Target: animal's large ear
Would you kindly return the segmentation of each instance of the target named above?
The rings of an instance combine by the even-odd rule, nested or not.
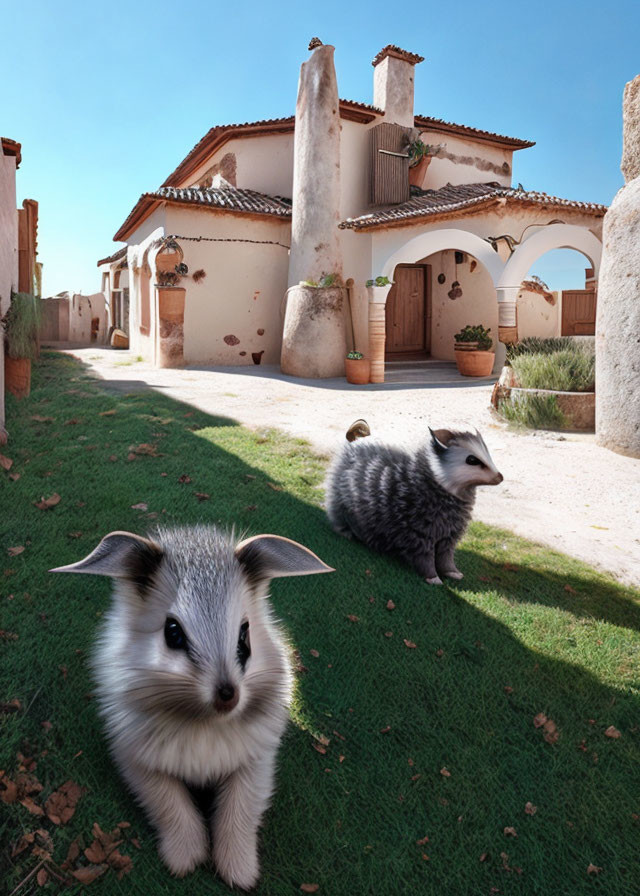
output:
[[[158,544],[149,539],[124,531],[116,531],[105,536],[96,548],[86,557],[76,563],[50,570],[52,572],[80,573],[128,579],[138,586],[142,593],[146,590],[163,557],[163,550]]]
[[[441,429],[434,431],[430,428],[429,429],[431,434],[433,446],[438,453],[442,454],[448,450],[450,441],[453,439],[453,433],[446,429]]]
[[[327,565],[309,549],[294,541],[280,536],[264,534],[244,540],[236,546],[235,554],[250,581],[254,582],[279,577],[296,576],[336,571]]]

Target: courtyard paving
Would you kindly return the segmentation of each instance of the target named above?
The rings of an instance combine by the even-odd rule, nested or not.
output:
[[[619,455],[597,446],[593,435],[510,431],[488,404],[494,379],[472,380],[459,376],[453,363],[439,362],[391,365],[386,384],[362,386],[348,385],[344,379],[304,380],[284,376],[276,366],[236,367],[191,366],[180,370],[155,369],[129,352],[95,347],[70,350],[111,388],[124,392],[150,388],[211,414],[227,416],[251,427],[276,427],[309,441],[319,452],[330,455],[343,440],[346,428],[355,418],[364,417],[369,423],[373,434],[395,441],[416,441],[431,427],[477,427],[482,433],[495,462],[506,479],[501,486],[479,489],[474,518],[502,527],[576,557],[615,574],[621,581],[640,585],[640,461]]]

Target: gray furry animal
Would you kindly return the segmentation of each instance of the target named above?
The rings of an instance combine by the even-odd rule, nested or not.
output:
[[[85,560],[51,571],[105,575],[114,578],[113,602],[104,620],[93,659],[99,704],[116,764],[159,835],[159,855],[174,874],[181,877],[209,858],[211,825],[212,858],[222,878],[230,885],[250,889],[259,877],[257,828],[273,794],[276,753],[286,724],[293,687],[287,645],[266,601],[270,578],[332,571],[316,555],[298,543],[275,535],[259,535],[235,545],[232,537],[208,526],[173,530],[160,530],[148,539],[126,532],[111,532]],[[194,790],[204,799],[204,815],[196,806]]]
[[[360,419],[349,428],[347,438],[352,437],[341,449],[330,469],[327,487],[327,513],[334,530],[349,538],[354,537],[375,551],[399,556],[416,569],[429,584],[442,584],[442,577],[463,578],[454,561],[455,548],[470,521],[477,486],[499,484],[504,478],[496,468],[480,433],[430,430],[430,437],[414,451],[358,437],[357,432],[367,435],[368,425]]]

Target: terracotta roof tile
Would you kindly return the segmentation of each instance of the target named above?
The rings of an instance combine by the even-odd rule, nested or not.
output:
[[[168,186],[162,186],[157,190],[143,194],[115,235],[114,241],[125,240],[130,234],[153,209],[163,202],[182,204],[238,213],[244,213],[286,219],[291,218],[291,200],[281,197],[270,196],[256,191],[236,188],[230,185],[223,187],[199,188],[195,187],[179,188]]]
[[[14,156],[16,159],[16,168],[18,168],[22,160],[21,153],[21,144],[11,138],[1,137],[0,142],[3,154],[9,156]]]
[[[446,121],[442,119],[428,116],[416,115],[414,119],[415,127],[421,130],[429,129],[441,132],[467,136],[487,142],[498,143],[518,149],[528,148],[535,145],[535,141],[524,140],[507,136],[481,129]]]
[[[382,60],[388,56],[393,56],[407,61],[414,65],[423,62],[425,57],[404,50],[395,45],[387,45],[378,52],[372,61],[374,67],[379,64]]]
[[[291,200],[280,197],[271,196],[253,190],[236,188],[230,185],[223,187],[195,188],[197,187],[179,188],[164,186],[147,195],[168,201],[213,207],[225,210],[291,218]]]
[[[104,264],[111,263],[118,261],[123,258],[126,258],[127,254],[127,245],[118,250],[110,256],[100,259],[97,263],[98,267]]]
[[[564,199],[536,191],[526,191],[498,185],[497,183],[477,184],[448,185],[438,190],[421,191],[405,203],[380,209],[365,215],[345,220],[338,226],[342,229],[363,230],[378,227],[392,226],[396,224],[410,224],[417,220],[469,210],[484,204],[491,204],[497,200],[503,198],[510,202],[539,204],[562,208],[570,208],[604,215],[608,207],[598,204]]]

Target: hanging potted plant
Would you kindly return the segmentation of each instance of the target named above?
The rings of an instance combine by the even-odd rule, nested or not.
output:
[[[4,331],[5,363],[4,367],[6,388],[19,399],[30,394],[31,364],[37,354],[40,307],[39,300],[29,293],[13,293],[8,311],[2,320]]]
[[[408,147],[409,167],[409,184],[415,186],[422,187],[427,169],[433,156],[435,147],[429,145],[424,143],[418,138],[410,143]]]
[[[454,337],[455,360],[459,372],[466,376],[488,376],[492,373],[495,360],[495,352],[491,351],[493,345],[493,341],[490,335],[491,330],[486,328],[480,325],[467,325],[458,333]]]
[[[345,374],[348,382],[354,384],[368,384],[370,377],[370,362],[360,351],[349,351],[345,359]]]

